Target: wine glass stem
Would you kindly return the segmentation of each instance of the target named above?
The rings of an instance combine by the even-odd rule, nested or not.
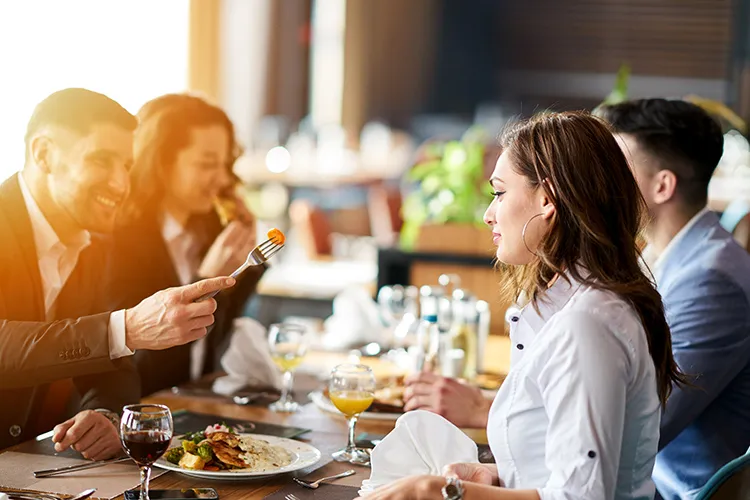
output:
[[[348,424],[348,440],[347,451],[351,451],[356,448],[355,443],[355,428],[357,420],[357,416],[354,416],[349,419]]]
[[[149,500],[149,484],[151,472],[151,466],[141,466],[140,469],[140,476],[141,480],[140,491],[140,496],[139,500]]]
[[[285,371],[283,378],[283,382],[281,400],[284,403],[288,403],[291,399],[291,395],[293,387],[293,371]]]

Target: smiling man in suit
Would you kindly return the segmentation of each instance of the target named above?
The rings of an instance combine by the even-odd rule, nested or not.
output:
[[[139,382],[129,357],[138,349],[164,349],[200,338],[213,322],[214,300],[195,302],[202,294],[232,286],[233,279],[218,278],[158,292],[130,309],[104,313],[103,298],[106,284],[107,246],[102,235],[111,232],[119,206],[128,195],[135,118],[121,106],[104,95],[82,89],[66,89],[50,95],[35,108],[26,132],[26,159],[23,171],[0,185],[0,396],[4,403],[0,415],[0,449],[45,431],[80,409],[74,417],[56,426],[53,439],[59,452],[71,446],[88,458],[101,460],[121,451],[115,422],[122,405],[139,401]]]

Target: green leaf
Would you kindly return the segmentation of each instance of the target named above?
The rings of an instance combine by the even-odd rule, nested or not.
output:
[[[622,64],[619,69],[616,77],[614,86],[612,90],[604,100],[602,104],[611,105],[620,103],[628,99],[628,90],[631,73],[631,67],[627,64]]]

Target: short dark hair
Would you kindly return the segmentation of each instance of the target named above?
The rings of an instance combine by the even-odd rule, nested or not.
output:
[[[599,106],[593,113],[609,122],[615,133],[631,134],[645,150],[660,162],[660,168],[672,171],[677,177],[677,194],[686,205],[693,207],[706,205],[708,185],[723,153],[723,135],[719,123],[700,107],[682,100],[671,100],[660,98],[651,98],[624,102],[619,104]]]
[[[67,88],[53,93],[46,98],[37,105],[28,123],[25,138],[26,147],[28,152],[29,143],[34,134],[42,127],[50,124],[65,127],[83,135],[88,134],[93,125],[99,123],[111,123],[130,131],[134,130],[138,124],[135,117],[114,100],[102,94],[81,88]]]

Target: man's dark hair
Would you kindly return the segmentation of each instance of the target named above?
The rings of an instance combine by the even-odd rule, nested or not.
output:
[[[695,208],[703,206],[707,203],[708,184],[723,153],[723,136],[721,128],[717,121],[699,107],[686,101],[653,98],[625,102],[613,105],[604,105],[597,108],[593,113],[609,122],[614,132],[632,135],[643,149],[659,162],[658,168],[672,171],[677,178],[677,194],[686,205]]]
[[[47,97],[36,106],[27,126],[25,141],[27,152],[31,138],[42,126],[55,125],[67,128],[83,135],[88,134],[92,126],[99,123],[110,123],[131,131],[136,128],[137,122],[135,117],[114,100],[102,94],[81,88],[69,88],[55,92]]]

